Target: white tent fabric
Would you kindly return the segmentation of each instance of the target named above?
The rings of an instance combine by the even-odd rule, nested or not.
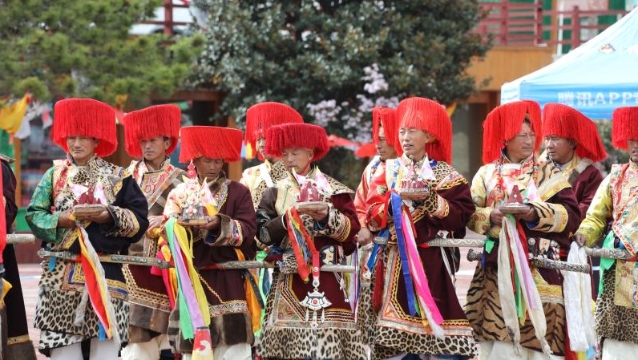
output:
[[[613,110],[619,106],[638,106],[638,7],[617,22],[595,37],[549,65],[513,81],[503,85],[501,89],[501,104],[519,100],[535,100],[543,106],[547,103],[560,103],[574,107],[592,119],[611,119]]]

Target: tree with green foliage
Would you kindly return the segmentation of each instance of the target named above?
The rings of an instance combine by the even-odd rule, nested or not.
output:
[[[94,98],[113,104],[118,95],[127,95],[129,103],[135,106],[147,105],[150,94],[170,95],[186,78],[202,43],[202,37],[168,37],[162,34],[133,36],[129,33],[133,25],[152,17],[155,9],[162,5],[162,0],[106,0],[94,1],[60,0],[0,0],[0,97],[22,97],[27,91],[40,101],[74,96]]]
[[[398,0],[392,1],[362,0],[229,1],[221,0],[195,0],[194,4],[207,13],[205,28],[206,43],[200,57],[192,85],[213,88],[225,93],[221,115],[232,115],[242,124],[247,107],[262,101],[286,102],[301,112],[306,120],[325,126],[329,133],[359,141],[370,140],[370,111],[376,105],[395,106],[401,98],[414,95],[430,98],[446,105],[466,98],[475,91],[475,80],[464,72],[473,58],[484,56],[490,43],[470,32],[480,19],[481,13],[477,0]],[[321,164],[327,171],[351,185],[358,183],[361,166],[344,150],[336,150]]]

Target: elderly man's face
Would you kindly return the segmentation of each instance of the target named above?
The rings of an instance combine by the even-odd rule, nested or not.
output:
[[[294,170],[297,174],[306,175],[310,168],[310,164],[312,159],[314,155],[314,151],[312,149],[298,148],[294,148],[290,149],[285,149],[282,153],[282,159],[285,167],[290,171]]]
[[[85,165],[87,161],[91,159],[95,154],[95,150],[99,143],[98,139],[90,137],[78,136],[71,136],[66,139],[68,150],[69,148],[69,153],[77,165]]]

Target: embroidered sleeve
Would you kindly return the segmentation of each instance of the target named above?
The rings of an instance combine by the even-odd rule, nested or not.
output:
[[[586,239],[586,245],[591,246],[596,243],[598,239],[602,237],[608,220],[612,217],[612,210],[613,206],[610,188],[610,176],[608,175],[601,183],[595,195],[587,212],[586,218],[582,222],[576,232],[584,235]]]
[[[340,242],[347,240],[351,231],[351,224],[350,219],[343,214],[331,204],[329,204],[328,216],[328,220],[326,224],[320,227],[316,221],[316,225],[314,230],[315,236],[326,236]]]
[[[368,210],[366,216],[366,221],[368,228],[372,231],[379,231],[389,225],[392,221],[392,217],[390,213],[389,204],[390,192],[387,192],[385,198],[384,196],[384,201],[371,204],[369,204]]]
[[[37,186],[31,199],[31,201],[26,211],[26,220],[31,230],[36,237],[47,242],[61,242],[65,229],[57,227],[59,216],[58,212],[52,212],[53,202],[52,196],[53,192],[52,175],[55,168],[50,168],[44,175]]]
[[[486,167],[482,166],[472,180],[471,189],[472,199],[476,207],[475,212],[470,217],[470,219],[467,225],[471,230],[480,234],[486,234],[497,238],[501,227],[492,227],[490,220],[490,215],[493,209],[493,208],[486,205],[487,199],[486,181],[485,176]]]
[[[106,230],[105,234],[110,237],[130,238],[136,241],[143,235],[148,226],[148,204],[146,198],[137,184],[130,175],[121,180],[122,186],[117,195],[114,203],[108,206],[107,208],[113,219],[113,223],[112,227]]]
[[[217,214],[220,218],[220,226],[218,231],[208,233],[210,234],[205,238],[205,243],[212,246],[240,246],[243,240],[241,224],[237,221],[224,214]]]
[[[225,246],[240,247],[242,251],[247,252],[252,246],[254,240],[256,229],[256,220],[255,211],[253,207],[250,192],[245,186],[236,182],[232,182],[229,186],[229,196],[217,215],[220,219],[220,224],[217,229],[209,230],[204,230],[198,233],[194,230],[194,238],[199,239],[203,239],[205,244],[216,247],[221,246]],[[245,254],[248,257],[254,256]]]
[[[366,215],[367,211],[367,206],[366,202],[369,185],[367,181],[367,172],[369,171],[369,167],[367,167],[362,174],[361,181],[356,191],[354,200],[354,204],[357,212],[357,216],[362,227],[366,227],[367,225]]]
[[[569,215],[565,207],[560,204],[555,204],[539,201],[537,202],[530,202],[529,204],[534,207],[539,218],[538,222],[533,225],[535,226],[528,227],[532,230],[549,233],[559,233],[563,231],[567,224]]]
[[[283,239],[287,236],[287,230],[285,226],[285,215],[279,215],[275,207],[278,188],[269,188],[264,193],[257,209],[257,215],[258,237],[260,242],[267,245],[276,244],[280,244]]]

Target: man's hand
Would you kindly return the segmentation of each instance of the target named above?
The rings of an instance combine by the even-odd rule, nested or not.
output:
[[[110,214],[108,210],[103,210],[103,211],[96,215],[77,215],[75,216],[77,220],[86,221],[88,221],[99,224],[111,224],[113,223],[113,219]]]
[[[372,242],[372,239],[373,235],[369,229],[365,227],[362,227],[358,233],[356,238],[358,243],[360,246],[364,246]]]
[[[502,225],[502,220],[504,215],[500,210],[499,208],[494,208],[490,214],[490,219],[491,223],[495,225],[500,226]]]
[[[149,216],[148,221],[149,219],[149,225],[147,231],[148,232],[156,228],[159,228],[162,224],[164,217],[161,215],[157,215],[159,216]]]
[[[300,214],[304,214],[308,215],[314,219],[315,221],[319,221],[321,222],[326,221],[328,216],[329,208],[328,204],[327,204],[319,210],[306,210],[302,208],[298,208],[299,215]]]
[[[586,239],[584,235],[579,233],[577,233],[573,235],[572,240],[576,242],[580,247],[584,246]]]
[[[539,220],[539,217],[534,207],[528,205],[528,209],[529,208],[527,212],[523,214],[516,215],[517,218],[528,222],[535,222]]]
[[[64,213],[60,213],[58,220],[57,227],[60,228],[75,228],[76,226],[76,222],[72,217],[70,212],[62,212]]]
[[[210,218],[208,223],[204,225],[199,226],[199,228],[207,230],[213,230],[219,228],[221,221],[221,220],[220,216],[217,215]]]

